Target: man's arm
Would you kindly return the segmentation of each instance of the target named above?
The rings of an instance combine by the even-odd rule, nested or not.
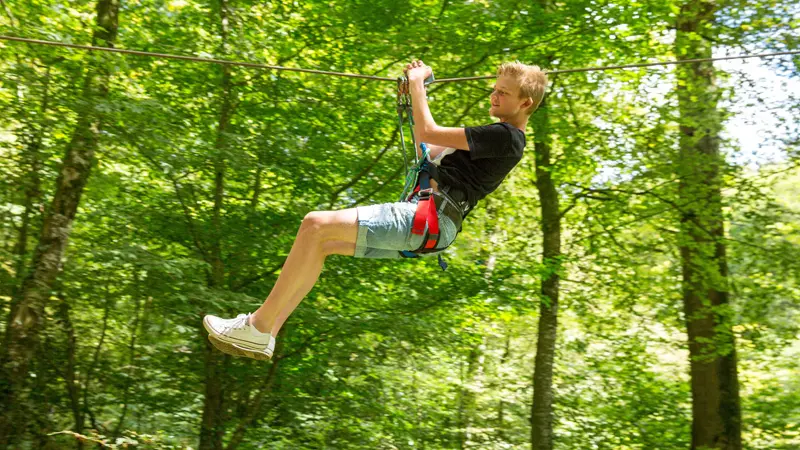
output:
[[[424,77],[409,79],[409,88],[412,99],[412,105],[414,121],[414,130],[416,139],[427,144],[431,144],[436,147],[438,151],[434,154],[434,148],[429,145],[432,158],[448,147],[469,151],[469,148],[464,128],[456,127],[443,127],[436,124],[430,112],[425,94]],[[421,151],[417,148],[417,153],[421,158]]]

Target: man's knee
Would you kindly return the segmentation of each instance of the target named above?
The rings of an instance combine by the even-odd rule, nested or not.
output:
[[[306,214],[301,223],[300,230],[301,234],[308,236],[319,237],[323,231],[324,227],[328,222],[325,216],[325,213],[320,211],[313,211]]]
[[[334,239],[355,242],[357,231],[357,216],[355,210],[344,210],[342,211],[314,211],[307,213],[301,224],[300,229],[303,235],[313,236],[324,241]]]

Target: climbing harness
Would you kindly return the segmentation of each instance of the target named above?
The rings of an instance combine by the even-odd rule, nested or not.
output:
[[[430,162],[428,149],[426,143],[420,143],[419,147],[422,152],[421,158],[417,157],[417,145],[413,130],[414,126],[413,113],[407,77],[400,76],[398,80],[397,107],[401,146],[406,174],[405,184],[399,201],[410,202],[417,198],[417,207],[412,228],[412,234],[424,236],[422,246],[414,250],[404,250],[399,252],[404,258],[417,258],[426,253],[439,253],[438,260],[441,269],[446,271],[447,265],[440,253],[446,248],[436,248],[440,238],[439,218],[442,214],[451,219],[456,226],[457,232],[461,232],[461,225],[463,214],[460,207],[446,193],[449,187],[445,186],[439,191],[434,191],[430,182],[431,178],[438,181],[438,174],[435,165]],[[409,168],[404,136],[403,131],[404,115],[408,118],[411,139],[414,146],[414,164]],[[423,82],[426,86],[434,81],[433,73]]]

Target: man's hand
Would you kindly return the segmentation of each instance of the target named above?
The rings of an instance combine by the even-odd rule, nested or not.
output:
[[[432,68],[426,65],[420,60],[415,60],[408,64],[407,65],[405,71],[409,82],[414,82],[417,80],[424,80],[429,77],[432,73]]]

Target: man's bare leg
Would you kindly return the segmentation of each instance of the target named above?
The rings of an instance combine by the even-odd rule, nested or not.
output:
[[[343,241],[328,241],[323,244],[323,253],[327,256],[335,254],[340,255],[353,256],[355,251],[355,243],[351,243]],[[275,323],[271,329],[272,336],[276,336],[289,316],[296,308],[305,296],[296,296],[293,301],[282,309]]]
[[[354,254],[358,228],[356,208],[337,211],[311,212],[304,218],[292,247],[276,283],[264,303],[251,317],[251,324],[262,332],[269,332],[275,337],[284,322],[315,285],[321,272],[325,258],[331,254],[343,254],[352,256]]]

